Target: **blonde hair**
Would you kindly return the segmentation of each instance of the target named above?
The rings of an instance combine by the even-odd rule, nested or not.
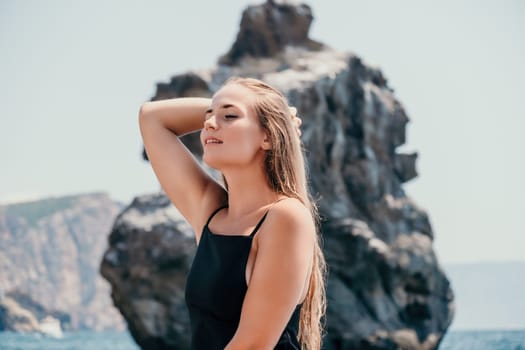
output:
[[[277,193],[296,198],[302,202],[310,211],[315,223],[316,239],[313,263],[307,294],[301,309],[299,325],[299,341],[303,350],[317,350],[321,348],[324,324],[323,320],[326,310],[326,295],[325,290],[326,264],[321,247],[321,237],[318,232],[319,222],[319,216],[317,207],[308,190],[304,153],[300,138],[293,123],[294,108],[290,109],[286,97],[278,90],[259,80],[251,78],[231,77],[225,84],[238,84],[251,90],[255,96],[254,109],[262,127],[268,134],[272,148],[266,152],[264,163],[268,182],[271,188]]]

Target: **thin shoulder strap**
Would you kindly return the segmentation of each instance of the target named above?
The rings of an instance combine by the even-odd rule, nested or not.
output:
[[[205,226],[208,226],[213,217],[221,210],[228,207],[228,205],[224,205],[220,207],[215,210],[210,216],[207,221]]]
[[[257,224],[254,229],[250,235],[250,237],[253,237],[256,233],[264,221],[267,215],[273,206],[280,201],[286,199],[288,199],[288,197],[284,197],[274,202],[268,209],[260,220]]]

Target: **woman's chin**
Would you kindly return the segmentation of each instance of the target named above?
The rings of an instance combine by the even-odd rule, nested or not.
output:
[[[203,162],[209,167],[216,170],[220,171],[221,167],[221,162],[216,159],[212,158],[214,157],[209,157],[204,154],[202,158]]]

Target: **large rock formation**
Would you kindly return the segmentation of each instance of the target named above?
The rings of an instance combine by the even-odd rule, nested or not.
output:
[[[127,321],[129,330],[137,342],[145,349],[189,349],[189,321],[188,314],[184,301],[184,290],[186,275],[189,270],[195,251],[195,239],[191,228],[165,195],[158,193],[135,198],[129,207],[118,216],[109,239],[110,247],[105,254],[101,269],[102,275],[111,282],[113,300]]]
[[[85,329],[102,330],[113,329],[124,330],[125,324],[122,317],[112,304],[109,285],[98,273],[99,264],[107,244],[107,236],[118,213],[122,211],[123,205],[112,200],[104,193],[88,194],[51,198],[28,202],[0,206],[0,296],[6,296],[0,314],[0,330],[30,330],[34,320],[38,321],[49,315],[60,320],[63,327],[69,330]],[[15,325],[23,319],[26,326]]]
[[[244,12],[239,35],[230,52],[221,58],[217,67],[174,76],[169,83],[159,84],[153,100],[192,95],[209,96],[231,75],[252,76],[265,80],[285,92],[291,104],[296,106],[303,120],[302,137],[306,149],[313,193],[319,198],[325,254],[329,265],[327,330],[324,349],[435,349],[451,321],[453,313],[453,296],[449,283],[440,267],[432,249],[433,233],[427,214],[406,196],[401,184],[417,176],[415,163],[418,154],[402,154],[395,150],[405,142],[405,128],[409,119],[381,71],[368,65],[353,53],[338,52],[296,33],[307,33],[312,17],[308,6],[269,2],[260,6],[250,7]],[[114,301],[126,318],[133,336],[144,349],[188,349],[188,319],[183,297],[185,278],[194,253],[195,244],[191,230],[165,196],[160,193],[136,198],[116,221],[101,268],[102,273],[112,284]],[[202,152],[194,134],[186,138],[185,142],[198,158]],[[291,33],[289,23],[300,23]]]

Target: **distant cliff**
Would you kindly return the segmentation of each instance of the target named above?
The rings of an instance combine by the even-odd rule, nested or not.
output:
[[[327,331],[324,349],[436,349],[452,319],[454,308],[452,289],[436,258],[432,247],[434,236],[429,217],[403,190],[403,184],[417,176],[416,165],[417,153],[403,154],[396,149],[405,143],[408,117],[381,70],[371,66],[351,52],[340,52],[307,37],[313,16],[310,7],[279,1],[268,1],[263,5],[250,6],[244,11],[238,36],[230,51],[219,59],[217,66],[174,76],[168,83],[158,83],[154,100],[183,96],[211,96],[229,76],[235,75],[256,77],[268,82],[284,92],[303,120],[302,135],[310,171],[312,192],[319,197],[325,253],[329,265]],[[189,342],[189,321],[183,297],[185,280],[195,249],[193,234],[181,216],[163,194],[139,196],[116,220],[101,267],[102,274],[112,283],[112,298],[127,320],[132,334],[143,349],[187,349]],[[201,148],[196,133],[183,138],[197,158],[201,157]]]
[[[0,317],[12,315],[24,315],[22,324],[16,325],[12,323],[20,317],[9,317],[0,321],[0,329],[31,330],[34,320],[40,320],[48,314],[58,318],[65,329],[122,329],[126,327],[120,314],[113,306],[109,295],[110,291],[108,283],[99,276],[98,269],[114,219],[124,206],[112,200],[104,192],[44,199],[36,201],[5,205],[0,206],[0,298]]]

